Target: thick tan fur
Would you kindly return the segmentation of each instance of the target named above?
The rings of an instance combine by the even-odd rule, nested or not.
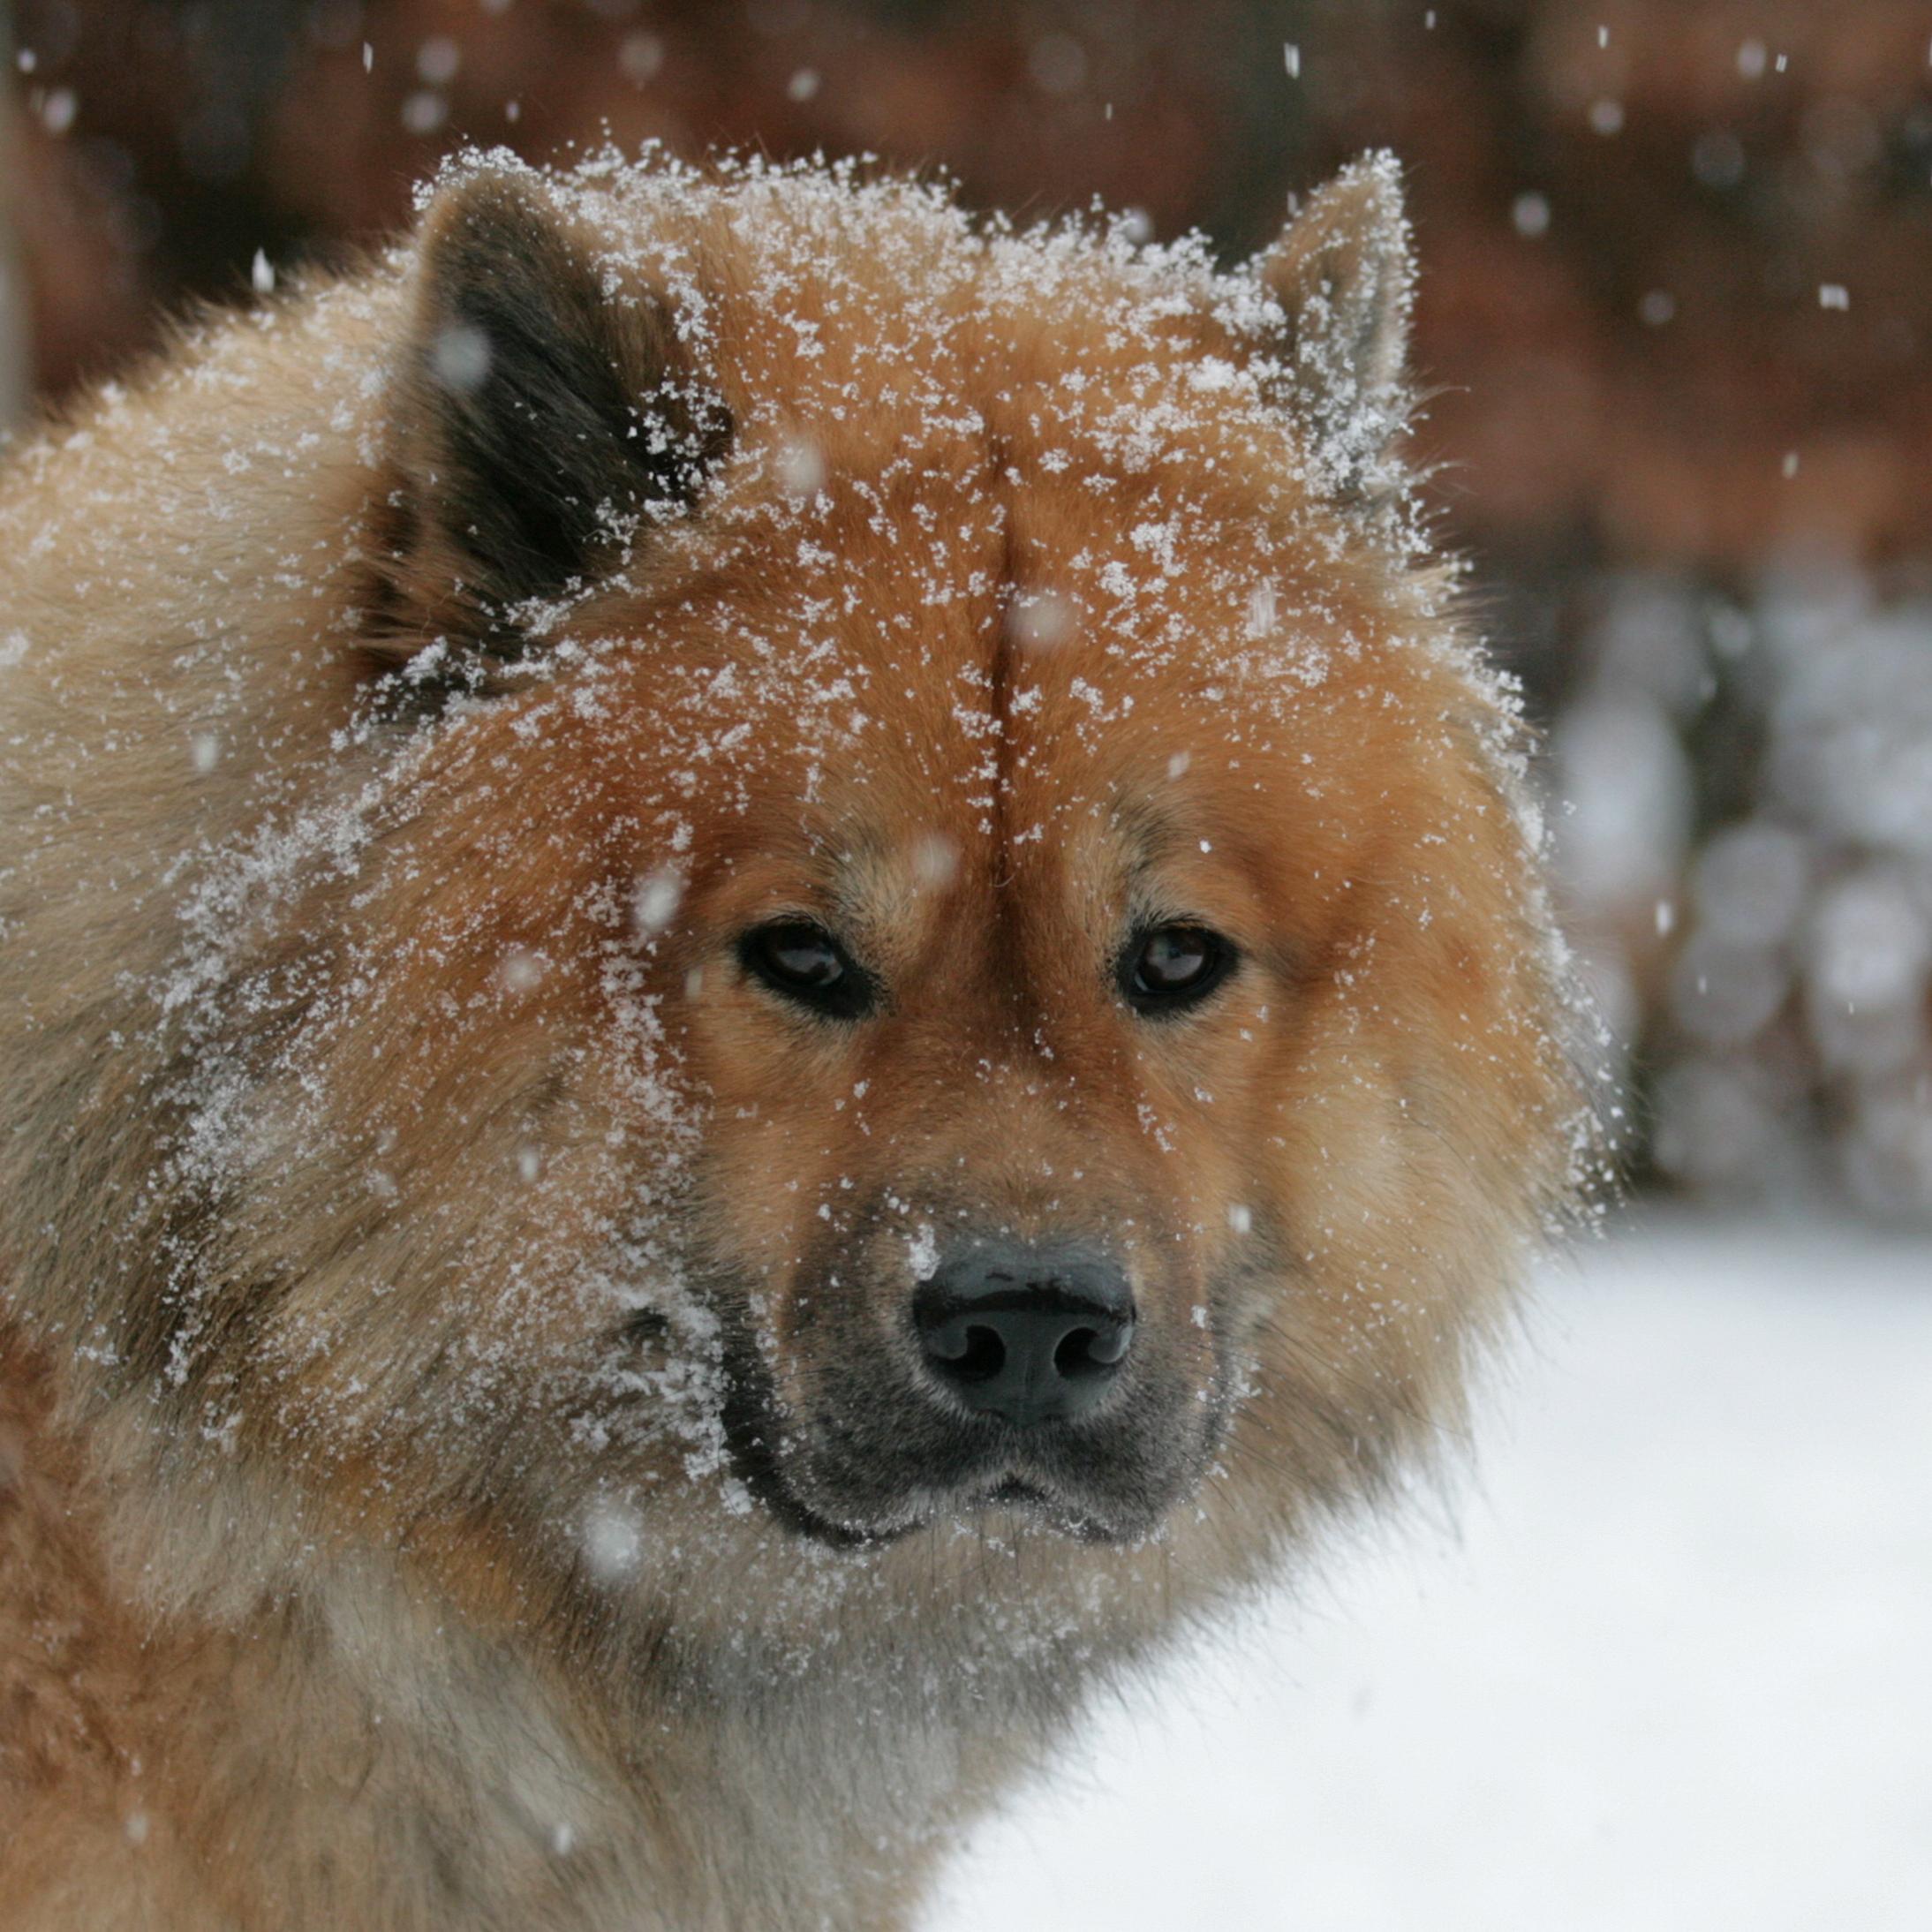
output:
[[[1416,550],[1386,444],[1407,260],[1387,169],[1353,175],[1243,276],[1090,232],[977,230],[927,190],[813,173],[592,170],[560,182],[472,162],[430,201],[420,236],[363,274],[208,326],[11,456],[0,482],[0,1892],[10,1928],[899,1927],[962,1828],[1059,1737],[1091,1688],[1301,1551],[1317,1528],[1456,1423],[1465,1370],[1568,1180],[1575,1113],[1510,706],[1460,635],[1444,575]],[[447,698],[432,683],[484,630],[411,348],[434,320],[428,260],[480,208],[540,222],[636,321],[617,362],[682,357],[721,404],[695,507],[623,531],[596,568],[521,613],[526,639]],[[1069,1225],[1113,1244],[1177,1398],[1148,1517],[1112,1536],[980,1498],[856,1515],[829,1350],[890,1352],[923,1255],[960,1226],[1033,1235]],[[836,922],[893,992],[879,1018],[841,1030],[781,1011],[732,951],[748,925],[802,909]],[[1211,921],[1241,944],[1241,973],[1196,1015],[1149,1026],[1123,1008],[1108,964],[1140,911]],[[780,1475],[802,1511],[854,1528],[849,1543],[802,1534],[770,1508],[728,1426],[734,1336],[784,1424]]]

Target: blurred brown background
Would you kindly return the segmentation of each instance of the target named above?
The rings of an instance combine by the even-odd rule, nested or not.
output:
[[[1851,1202],[1884,1217],[1932,1221],[1932,0],[13,0],[11,125],[0,130],[10,253],[0,253],[0,365],[50,397],[127,359],[190,295],[245,296],[255,258],[336,257],[406,219],[411,183],[458,142],[506,143],[535,158],[609,140],[878,156],[951,172],[968,202],[1039,216],[1106,201],[1143,209],[1157,236],[1199,226],[1232,256],[1265,242],[1297,190],[1367,145],[1392,145],[1407,162],[1424,268],[1416,358],[1432,398],[1417,434],[1447,539],[1470,556],[1485,624],[1551,737],[1559,860],[1583,954],[1619,1045],[1633,1171],[1709,1194]]]

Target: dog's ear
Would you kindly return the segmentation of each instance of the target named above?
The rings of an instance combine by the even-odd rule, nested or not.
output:
[[[520,649],[516,607],[560,594],[662,519],[690,509],[731,436],[729,414],[693,369],[667,301],[630,278],[605,280],[587,239],[534,179],[484,170],[457,182],[431,201],[419,237],[412,310],[393,390],[386,484],[373,547],[377,592],[366,615],[373,649],[393,662],[436,635],[512,655]]]
[[[1278,353],[1285,372],[1285,401],[1306,428],[1316,480],[1324,490],[1347,502],[1376,497],[1400,479],[1392,466],[1392,449],[1405,428],[1413,402],[1407,382],[1408,343],[1416,268],[1399,166],[1393,155],[1382,152],[1362,156],[1316,192],[1255,265],[1261,282],[1281,312]]]

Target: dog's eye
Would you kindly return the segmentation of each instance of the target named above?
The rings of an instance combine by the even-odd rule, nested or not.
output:
[[[807,920],[782,920],[753,929],[740,940],[739,955],[746,970],[771,989],[814,1011],[834,1017],[855,1018],[869,1010],[875,1000],[871,979],[829,932]]]
[[[1142,932],[1123,955],[1121,976],[1123,993],[1131,1004],[1143,1012],[1166,1012],[1201,1000],[1224,979],[1237,956],[1232,944],[1211,930],[1194,924],[1173,924]]]

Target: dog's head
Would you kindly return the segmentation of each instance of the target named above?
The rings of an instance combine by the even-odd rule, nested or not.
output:
[[[1375,1475],[1453,1407],[1464,1355],[1564,1181],[1572,1111],[1509,705],[1456,637],[1442,578],[1421,554],[1391,445],[1402,426],[1410,255],[1392,169],[1371,162],[1323,191],[1257,264],[1218,275],[1196,250],[1143,251],[1119,232],[977,229],[931,192],[804,173],[556,181],[472,166],[429,203],[391,360],[352,644],[364,693],[275,851],[300,860],[256,924],[196,1052],[241,1076],[189,1081],[185,1174],[210,1201],[170,1236],[192,1279],[152,1345],[215,1437],[275,1438],[358,1487],[570,1544],[593,1580],[669,1549],[921,1545],[930,1569],[968,1523],[1038,1518],[1078,1565],[1182,1522],[1259,1548]]]

